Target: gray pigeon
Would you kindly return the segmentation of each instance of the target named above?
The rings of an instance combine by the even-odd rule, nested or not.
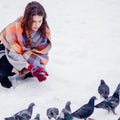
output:
[[[33,106],[36,104],[32,103],[28,106],[28,108],[20,111],[13,115],[13,116],[5,118],[5,120],[30,120],[32,115],[33,110]]]
[[[55,120],[59,114],[59,112],[58,108],[54,107],[50,108],[47,109],[47,113],[46,113],[48,118],[50,119],[54,118]]]
[[[109,94],[110,94],[110,90],[108,85],[106,84],[104,80],[101,80],[100,84],[98,88],[98,93],[99,93],[101,97],[106,98],[104,99],[108,98]]]
[[[105,100],[101,102],[94,106],[97,108],[100,108],[105,109],[109,112],[112,111],[116,116],[115,110],[116,108],[119,104],[119,98],[120,90],[118,89],[116,89],[112,96],[109,97]]]
[[[94,103],[97,98],[94,96],[93,97],[92,96],[87,104],[85,104],[77,110],[71,114],[73,117],[86,120],[91,114],[92,116],[92,114],[94,111]]]

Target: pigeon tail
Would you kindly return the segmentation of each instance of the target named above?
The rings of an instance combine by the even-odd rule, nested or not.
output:
[[[103,101],[99,103],[94,106],[96,108],[102,108],[108,110],[109,113],[110,109],[110,108],[108,104],[107,105],[107,101]]]
[[[13,117],[7,117],[9,118],[4,118],[4,120],[15,120],[15,118]]]

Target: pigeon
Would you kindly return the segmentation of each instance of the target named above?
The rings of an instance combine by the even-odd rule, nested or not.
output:
[[[58,116],[56,120],[74,120],[74,118],[72,116],[70,111],[64,108],[63,108],[60,115]]]
[[[104,80],[101,80],[100,84],[98,88],[98,93],[99,93],[101,97],[106,98],[104,99],[108,98],[108,97],[110,93],[110,89],[108,85],[106,84]]]
[[[65,109],[71,112],[71,108],[70,107],[71,103],[72,102],[68,101],[65,106]]]
[[[58,108],[54,107],[50,108],[47,109],[47,113],[46,113],[48,118],[50,119],[54,118],[55,120],[59,114],[59,112]]]
[[[92,114],[94,111],[94,103],[97,98],[94,96],[92,97],[91,97],[88,103],[83,105],[83,106],[76,110],[75,112],[71,113],[72,117],[73,117],[86,120],[91,114],[92,116]]]
[[[120,90],[116,89],[116,90],[113,94],[113,95],[109,97],[105,100],[104,100],[96,105],[94,106],[97,108],[102,108],[108,111],[108,112],[112,111],[116,116],[115,110],[116,108],[119,104],[119,98]]]
[[[34,119],[31,120],[40,120],[40,115],[41,114],[37,113]]]
[[[13,116],[5,118],[5,120],[30,120],[32,115],[33,110],[33,106],[36,104],[32,103],[28,106],[28,108],[20,111],[13,115]]]

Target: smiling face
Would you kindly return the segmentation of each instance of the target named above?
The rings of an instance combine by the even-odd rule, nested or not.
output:
[[[34,31],[38,31],[38,30],[41,26],[43,22],[43,16],[35,15],[33,16],[32,29]]]

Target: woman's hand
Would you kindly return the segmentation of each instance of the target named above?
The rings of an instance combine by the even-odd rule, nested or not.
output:
[[[37,79],[41,82],[46,80],[48,75],[47,71],[45,71],[45,69],[41,67],[34,67],[31,63],[28,67],[28,69],[32,74],[34,77],[39,78]]]

